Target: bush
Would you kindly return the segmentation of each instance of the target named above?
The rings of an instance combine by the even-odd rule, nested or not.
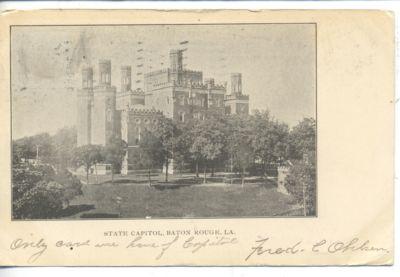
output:
[[[23,194],[24,195],[13,203],[13,212],[14,218],[22,219],[25,218],[34,218],[38,219],[49,218],[54,218],[61,212],[63,208],[63,204],[61,200],[63,197],[63,186],[53,181],[48,182],[42,181],[35,186],[31,189]]]
[[[13,186],[12,184],[13,191],[13,198],[18,199],[22,197],[24,193],[28,191],[34,187],[38,182],[43,180],[50,181],[54,176],[54,171],[51,167],[47,166],[42,166],[25,165],[21,166],[13,166]]]
[[[51,166],[43,165],[24,165],[13,168],[13,218],[20,219],[29,218],[33,219],[54,218],[59,216],[64,207],[69,205],[69,201],[78,195],[82,195],[82,186],[80,181],[68,171],[64,170],[56,174]]]

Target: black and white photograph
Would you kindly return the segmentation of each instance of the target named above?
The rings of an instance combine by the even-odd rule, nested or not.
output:
[[[11,26],[10,58],[11,76],[12,220],[67,220],[200,218],[317,217],[317,81],[316,24],[311,23],[226,24],[60,25]]]

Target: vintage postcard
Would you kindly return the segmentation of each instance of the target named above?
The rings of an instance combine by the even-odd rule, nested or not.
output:
[[[394,58],[394,22],[391,12],[379,11],[70,11],[7,11],[0,16],[1,54],[0,112],[2,127],[0,133],[1,200],[0,205],[0,265],[108,265],[112,266],[135,265],[385,265],[393,263]]]

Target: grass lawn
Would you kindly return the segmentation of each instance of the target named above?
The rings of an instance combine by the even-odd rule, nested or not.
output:
[[[83,185],[83,194],[70,203],[77,210],[70,217],[74,218],[85,217],[83,218],[104,217],[143,218],[150,217],[154,218],[173,217],[185,217],[190,218],[195,217],[249,217],[301,215],[292,198],[276,191],[275,182],[268,180],[256,181],[245,184],[243,188],[240,184],[226,184],[217,180],[209,180],[207,184],[201,184],[201,180],[197,180],[192,183],[188,182],[195,179],[172,177],[169,185],[161,184],[150,187],[145,180],[136,179],[132,180],[117,177],[114,184],[104,180],[98,184]],[[120,205],[116,199],[120,198]]]

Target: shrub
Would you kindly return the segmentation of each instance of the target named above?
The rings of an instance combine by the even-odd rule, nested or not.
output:
[[[29,218],[54,218],[59,216],[63,208],[69,205],[69,201],[78,195],[82,195],[82,186],[80,180],[66,170],[62,170],[56,174],[51,166],[43,165],[24,165],[13,168],[13,217],[18,219]]]
[[[20,166],[13,166],[13,186],[12,184],[13,191],[13,198],[18,199],[23,196],[23,194],[31,189],[40,181],[44,180],[49,181],[54,177],[54,171],[51,167],[42,165],[41,166],[25,165]]]
[[[14,218],[22,219],[25,218],[54,218],[62,211],[63,207],[61,199],[63,198],[63,186],[53,181],[48,182],[42,181],[35,186],[31,189],[23,194],[23,196],[17,200],[13,202],[13,214]]]

